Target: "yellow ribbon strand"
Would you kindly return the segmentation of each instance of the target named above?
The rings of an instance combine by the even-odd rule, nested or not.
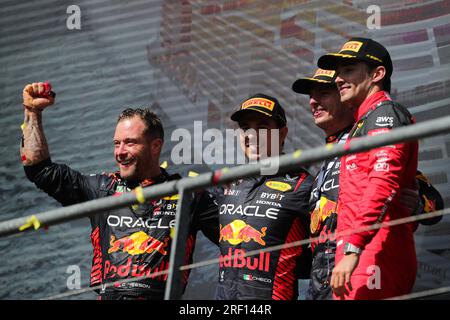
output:
[[[199,175],[198,173],[193,171],[189,171],[188,176],[191,177],[195,177]]]
[[[145,198],[143,194],[143,190],[141,186],[139,186],[134,189],[136,194],[136,198],[137,200],[140,204],[144,204],[145,202]]]
[[[299,158],[302,152],[300,149],[296,151],[295,151],[293,155],[293,158]]]
[[[166,169],[167,169],[168,165],[168,163],[169,162],[165,161],[160,165],[161,168]]]
[[[39,229],[41,225],[41,223],[40,222],[34,214],[27,219],[25,224],[20,227],[19,226],[19,231],[23,231],[31,227],[34,227],[35,230]]]

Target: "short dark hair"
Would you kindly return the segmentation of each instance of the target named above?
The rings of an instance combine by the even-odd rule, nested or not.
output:
[[[387,92],[390,93],[391,89],[391,81],[390,77],[386,71],[385,77],[384,77],[381,82],[382,86],[382,89]],[[381,65],[380,64],[368,63],[370,62],[363,61],[368,67],[369,73],[377,67]]]
[[[145,133],[146,134],[153,139],[158,138],[164,140],[164,132],[162,124],[160,118],[153,112],[148,108],[134,108],[136,109],[131,108],[127,108],[121,112],[118,118],[118,122],[125,119],[130,119],[136,116],[140,118],[144,122],[146,126]]]

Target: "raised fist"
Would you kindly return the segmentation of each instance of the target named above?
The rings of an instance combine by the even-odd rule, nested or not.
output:
[[[26,85],[23,91],[23,102],[24,106],[30,109],[35,109],[42,110],[49,106],[53,104],[55,100],[55,93],[51,89],[51,85],[48,83],[39,82]]]

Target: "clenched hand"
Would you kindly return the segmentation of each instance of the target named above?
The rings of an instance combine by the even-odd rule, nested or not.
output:
[[[31,109],[35,109],[42,110],[49,106],[53,104],[55,100],[54,95],[51,91],[51,85],[48,83],[39,82],[26,85],[23,91],[23,103],[26,108]]]

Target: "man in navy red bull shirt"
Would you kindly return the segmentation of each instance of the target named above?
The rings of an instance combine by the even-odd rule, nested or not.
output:
[[[331,299],[332,295],[330,284],[331,275],[334,265],[336,246],[336,242],[333,236],[337,225],[337,206],[339,189],[340,157],[335,158],[324,161],[314,181],[311,194],[310,203],[311,220],[310,227],[311,238],[320,240],[311,242],[311,247],[313,256],[310,281],[306,299],[311,300]],[[339,93],[334,82],[336,72],[332,70],[324,70],[319,68],[312,77],[298,79],[293,83],[292,88],[296,93],[308,95],[311,111],[315,125],[322,129],[326,135],[326,143],[345,143],[349,132],[354,123],[352,110],[341,105]]]
[[[42,111],[54,103],[54,96],[49,94],[50,88],[48,84],[34,83],[26,86],[23,91],[24,111],[25,116],[21,149],[22,160],[27,177],[41,189],[65,206],[90,200],[110,196],[117,196],[125,192],[139,192],[140,188],[180,178],[180,175],[171,175],[158,165],[164,137],[164,132],[160,119],[148,109],[126,109],[120,114],[114,136],[114,156],[120,171],[108,174],[84,175],[63,164],[57,164],[51,160],[42,125]],[[171,242],[170,231],[174,226],[178,195],[174,195],[153,201],[148,201],[127,207],[114,209],[90,217],[92,228],[91,238],[93,247],[93,258],[91,276],[91,286],[101,285],[100,299],[163,299],[167,274],[153,275],[168,269]],[[195,243],[196,231],[201,229],[206,236],[214,242],[219,239],[218,230],[217,208],[208,193],[192,195],[190,206],[192,207],[191,226],[186,246],[186,264],[191,261]],[[133,282],[133,277],[146,277]],[[185,273],[184,285],[189,274]],[[114,286],[110,284],[117,281]]]
[[[219,281],[216,295],[217,299],[237,300],[256,299],[292,300],[298,298],[297,278],[301,273],[308,274],[310,265],[308,248],[298,246],[270,252],[264,252],[251,256],[246,256],[247,252],[306,239],[308,235],[309,216],[308,203],[312,179],[306,170],[300,168],[295,172],[285,174],[277,173],[239,180],[223,188],[216,197],[219,208],[220,232],[220,252]],[[288,131],[285,113],[277,99],[263,94],[257,94],[244,101],[239,110],[232,114],[231,119],[237,122],[241,130],[240,145],[247,159],[253,161],[280,154]],[[278,133],[278,139],[271,139],[274,132]],[[263,136],[265,129],[268,134]]]

